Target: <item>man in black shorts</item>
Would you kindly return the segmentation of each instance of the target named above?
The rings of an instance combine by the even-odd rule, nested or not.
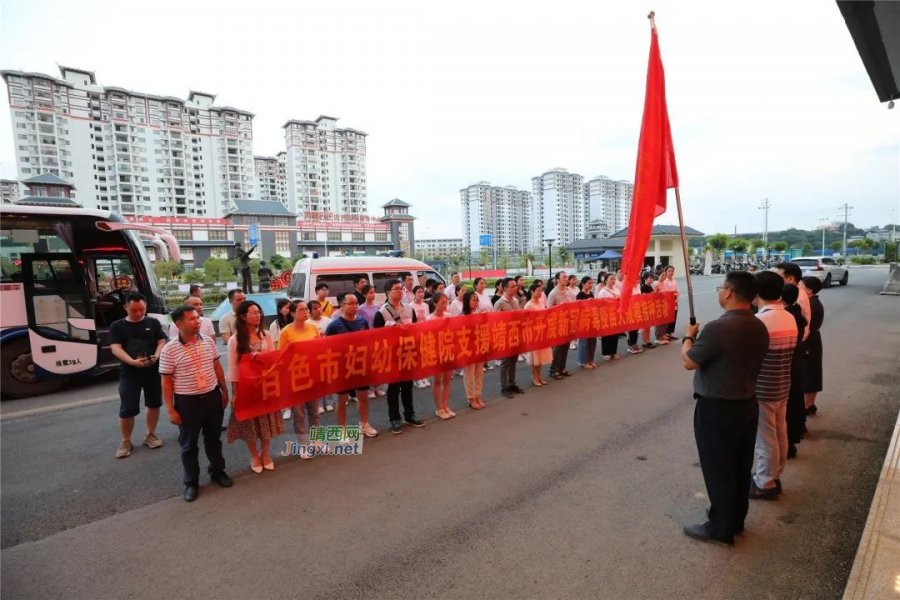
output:
[[[119,419],[122,441],[116,452],[116,458],[124,458],[130,455],[133,445],[131,440],[135,419],[140,411],[140,398],[143,391],[146,413],[147,434],[143,443],[151,449],[162,447],[163,443],[155,434],[162,403],[162,389],[158,366],[159,355],[166,342],[166,336],[159,321],[146,316],[147,304],[142,294],[132,293],[126,297],[127,317],[113,322],[109,330],[109,339],[112,353],[122,362],[119,387],[120,402]]]
[[[368,330],[368,323],[362,315],[358,315],[359,303],[354,293],[346,292],[337,297],[340,305],[339,311],[333,314],[331,323],[326,328],[325,335],[330,336]],[[359,413],[361,421],[361,430],[366,437],[373,438],[379,434],[368,422],[368,393],[369,385],[356,389]],[[351,389],[339,392],[337,407],[337,424],[343,428],[346,424],[346,406]]]

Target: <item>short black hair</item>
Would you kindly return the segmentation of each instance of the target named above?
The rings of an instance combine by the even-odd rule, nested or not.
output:
[[[412,293],[415,294],[416,294],[418,290],[422,289],[424,290],[423,286],[419,285],[417,285],[412,289]]]
[[[390,279],[385,282],[383,291],[386,294],[390,292],[393,285],[398,284],[403,285],[403,280],[399,279]]]
[[[375,289],[373,285],[369,284],[365,284],[361,290],[361,293],[364,295],[368,294],[369,291]]]
[[[745,271],[731,271],[726,274],[725,282],[738,298],[749,303],[758,295],[758,284],[755,276]]]
[[[504,291],[506,290],[510,282],[514,282],[515,280],[514,278],[510,277],[506,277],[501,280],[501,286]]]
[[[782,292],[782,300],[786,305],[790,306],[796,303],[799,296],[799,289],[796,285],[788,283],[784,285]]]
[[[193,293],[197,291],[201,291],[202,293],[202,289],[199,285],[195,284],[191,284],[189,288],[189,294],[193,295]]]
[[[428,278],[427,280],[426,278],[425,288],[428,289],[433,288],[437,285],[438,281],[432,278]]]
[[[346,299],[350,297],[356,298],[355,294],[351,292],[343,292],[337,296],[337,299],[340,305],[343,305]],[[358,304],[358,300],[357,298],[357,302]]]
[[[769,271],[761,271],[754,275],[758,287],[757,294],[762,300],[771,302],[780,299],[782,294],[785,283],[783,278],[776,273]]]
[[[653,279],[655,278],[655,274],[651,271],[647,271],[642,275],[641,280],[642,282],[646,282],[648,278]]]
[[[173,323],[178,323],[182,321],[184,317],[187,313],[196,312],[196,310],[193,306],[189,305],[183,305],[178,307],[172,311],[171,316]]]
[[[313,291],[317,292],[321,289],[328,289],[328,285],[325,283],[319,283],[315,286],[315,290]]]
[[[135,292],[130,292],[126,297],[126,304],[134,302],[146,302],[145,296],[139,293]]]
[[[776,265],[776,269],[781,270],[784,276],[791,276],[797,283],[802,279],[802,270],[798,264],[791,262],[781,262]]]
[[[365,275],[359,275],[354,279],[354,283],[355,285],[359,283],[362,279],[362,281],[366,281],[368,284],[368,277]]]
[[[822,281],[815,277],[810,276],[802,278],[802,282],[806,288],[810,290],[814,294],[818,294],[823,287]]]
[[[239,293],[243,293],[243,290],[240,288],[234,288],[228,291],[228,298],[229,300],[233,300],[235,295]]]

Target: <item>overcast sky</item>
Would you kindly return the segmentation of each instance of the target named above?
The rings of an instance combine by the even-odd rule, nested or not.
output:
[[[650,41],[647,9],[656,10],[686,223],[707,233],[762,230],[761,199],[770,198],[769,229],[814,228],[821,217],[834,218],[844,201],[854,206],[850,220],[860,226],[885,225],[900,208],[900,111],[880,104],[834,1],[733,3],[654,0],[650,2],[566,1],[340,2],[175,2],[129,3],[106,1],[0,0],[0,68],[58,74],[56,63],[95,71],[99,84],[185,98],[189,89],[217,93],[217,103],[254,111],[254,153],[269,156],[285,148],[281,126],[288,119],[313,119],[322,114],[340,117],[339,125],[368,132],[368,197],[371,214],[381,214],[381,204],[396,196],[411,203],[419,238],[461,236],[459,189],[479,180],[531,190],[531,177],[560,166],[589,178],[598,175],[633,180]],[[0,117],[0,177],[16,177],[10,119]],[[678,223],[671,192],[671,208],[658,222]]]

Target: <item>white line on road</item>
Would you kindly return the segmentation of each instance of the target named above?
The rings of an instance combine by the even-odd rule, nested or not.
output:
[[[86,406],[112,401],[118,399],[119,395],[114,395],[68,403],[26,410],[10,413],[0,415],[0,421],[9,420],[33,415],[59,411]]]

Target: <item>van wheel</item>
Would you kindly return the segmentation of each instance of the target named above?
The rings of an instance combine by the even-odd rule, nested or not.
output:
[[[47,380],[39,380],[36,375],[28,338],[22,337],[11,341],[2,345],[2,370],[0,370],[0,381],[3,396],[13,398],[20,398],[36,396],[55,392],[64,386],[70,377],[62,376]]]
[[[824,279],[823,287],[827,288],[831,286],[832,282],[831,272],[826,275],[825,281]]]
[[[848,284],[849,278],[849,271],[845,271],[845,272],[842,278],[839,282],[840,286],[845,286]]]

